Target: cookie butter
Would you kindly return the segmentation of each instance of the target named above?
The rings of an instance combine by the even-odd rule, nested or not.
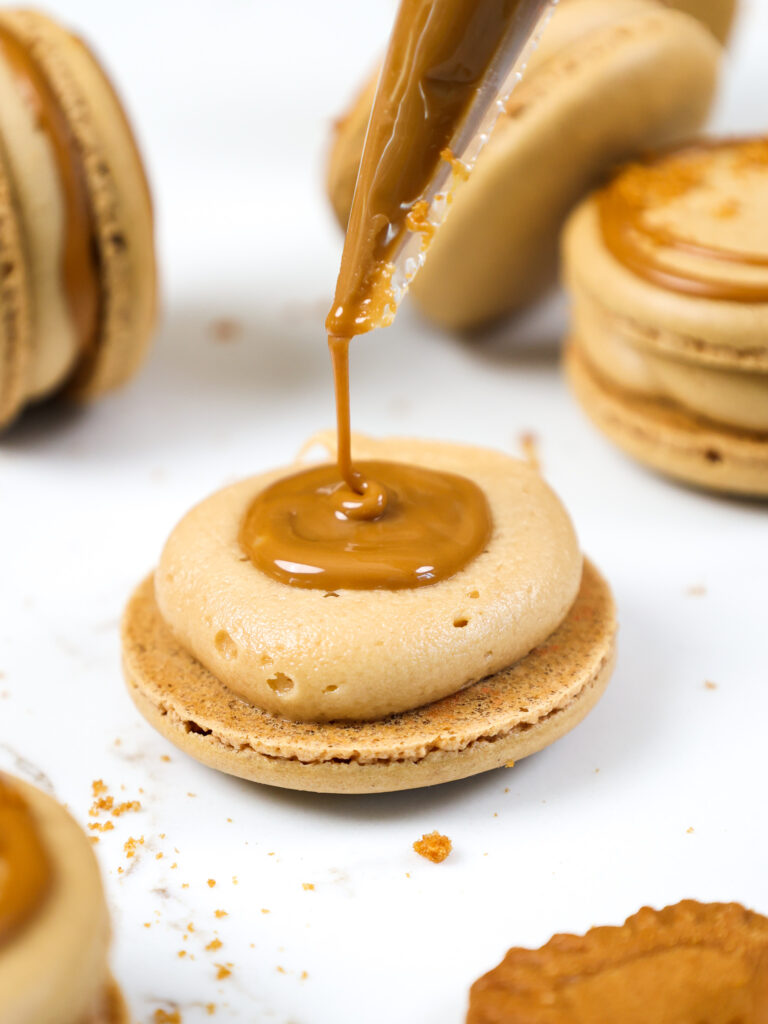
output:
[[[326,322],[334,372],[337,421],[337,471],[329,468],[277,482],[251,504],[241,533],[242,547],[258,568],[284,583],[305,587],[370,589],[420,586],[447,578],[463,568],[483,547],[492,529],[487,504],[472,482],[414,466],[354,466],[351,459],[349,397],[349,344],[353,337],[392,322],[400,291],[419,266],[418,259],[397,288],[393,283],[397,257],[408,234],[420,237],[420,260],[436,230],[429,211],[442,182],[444,207],[454,183],[467,177],[468,168],[455,158],[451,146],[463,127],[468,136],[494,102],[549,2],[545,0],[402,0],[377,88],[355,192],[332,309]]]
[[[204,500],[178,523],[164,547],[155,577],[156,605],[176,640],[232,692],[255,706],[296,720],[373,719],[426,704],[515,663],[555,631],[565,617],[578,592],[582,563],[574,528],[558,499],[530,465],[497,452],[464,445],[392,439],[379,442],[355,437],[352,452],[362,462],[403,465],[468,480],[487,500],[493,527],[485,547],[461,569],[435,585],[394,589],[314,589],[288,585],[256,570],[240,544],[244,510],[276,482],[308,467],[295,465],[234,484]],[[382,546],[382,560],[388,562],[388,551]]]
[[[0,772],[0,957],[3,944],[10,940],[34,915],[44,901],[51,882],[51,866],[34,818],[29,807],[16,787]]]

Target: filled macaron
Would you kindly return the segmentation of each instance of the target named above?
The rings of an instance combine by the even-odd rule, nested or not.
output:
[[[0,773],[0,1020],[5,1024],[127,1024],[127,1012],[121,996],[111,977],[108,964],[109,917],[97,862],[87,837],[58,801],[27,783]]]
[[[0,12],[0,309],[0,427],[8,424],[29,404],[62,393],[81,400],[94,397],[125,382],[138,368],[150,342],[156,315],[156,277],[152,204],[141,157],[121,102],[95,56],[80,38],[39,12],[5,9]]]
[[[702,141],[623,168],[609,184],[585,201],[568,221],[563,243],[566,282],[573,299],[566,364],[574,391],[589,416],[606,435],[642,462],[681,481],[722,491],[768,496],[768,245],[765,228],[768,218],[768,139]]]
[[[457,187],[448,216],[430,246],[429,257],[411,287],[415,302],[431,320],[447,328],[472,329],[527,305],[556,279],[558,235],[570,209],[617,163],[649,149],[692,136],[708,116],[716,84],[720,47],[710,31],[694,18],[650,0],[570,0],[558,7],[467,182]],[[340,224],[347,224],[362,146],[376,85],[375,74],[336,126],[328,169],[328,193]]]
[[[274,579],[254,565],[242,542],[241,526],[250,504],[274,483],[301,468],[297,465],[242,481],[214,494],[191,511],[171,533],[156,572],[141,584],[127,606],[123,627],[123,657],[128,690],[142,714],[168,739],[202,762],[237,776],[288,788],[345,793],[375,792],[428,786],[504,765],[541,749],[575,726],[597,702],[609,680],[614,660],[616,621],[610,589],[595,568],[582,557],[573,527],[562,504],[531,465],[497,452],[449,443],[355,439],[355,459],[386,460],[463,476],[482,489],[490,509],[492,530],[483,551],[450,578],[412,589],[304,589]]]

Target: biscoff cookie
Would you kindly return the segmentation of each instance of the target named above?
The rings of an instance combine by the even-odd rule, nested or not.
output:
[[[583,936],[556,935],[539,950],[510,949],[501,963],[472,985],[467,1024],[687,1024],[704,1020],[709,1024],[763,1024],[768,1018],[768,919],[737,904],[702,904],[688,899],[658,912],[646,906],[619,927],[594,927]]]

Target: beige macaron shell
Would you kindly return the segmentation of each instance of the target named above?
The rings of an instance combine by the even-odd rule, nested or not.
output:
[[[53,878],[49,894],[39,910],[23,929],[0,950],[0,1020],[5,1024],[92,1024],[103,1024],[97,1015],[111,982],[107,962],[109,919],[98,866],[87,837],[60,804],[39,790],[23,782],[14,780],[33,813],[52,862]]]
[[[608,585],[586,561],[579,593],[568,616],[552,636],[519,663],[428,706],[373,722],[302,723],[275,716],[240,700],[175,641],[157,607],[152,576],[143,582],[130,600],[123,621],[123,663],[129,693],[144,717],[175,745],[209,767],[243,778],[285,788],[342,794],[385,792],[435,785],[506,765],[541,750],[577,725],[598,701],[610,679],[615,657],[616,614]]]
[[[450,212],[430,247],[427,261],[411,286],[415,301],[433,321],[450,328],[472,328],[529,303],[556,275],[558,233],[568,212],[608,168],[637,153],[694,134],[706,118],[716,84],[720,47],[704,27],[686,15],[662,7],[651,0],[571,0],[556,10],[524,75],[468,182],[458,188]],[[344,183],[351,180],[360,155],[362,114],[360,109],[344,118],[335,141],[331,166],[338,169],[328,188],[342,224],[349,212],[340,205],[350,194]]]
[[[70,374],[78,356],[78,339],[67,304],[61,270],[66,225],[61,181],[55,154],[47,134],[40,129],[35,111],[26,97],[15,72],[4,59],[0,48],[0,138],[10,176],[29,269],[29,284],[32,302],[34,339],[25,390],[27,400],[42,398],[58,388]]]
[[[26,44],[39,62],[58,97],[83,154],[84,167],[95,218],[101,280],[101,312],[99,338],[94,351],[80,363],[71,390],[83,397],[94,396],[124,382],[138,369],[148,347],[156,314],[156,273],[151,202],[141,159],[121,105],[104,73],[85,45],[51,19],[32,11],[2,11],[0,17]]]
[[[576,287],[572,295],[571,334],[578,339],[584,353],[608,380],[621,387],[641,395],[662,397],[678,403],[693,413],[734,428],[768,433],[768,372],[762,373],[728,369],[694,362],[691,358],[670,357],[655,352],[647,345],[636,343],[634,331],[625,333],[626,319],[613,316],[588,295]]]
[[[768,436],[733,431],[689,414],[673,404],[642,396],[615,385],[598,372],[585,356],[578,338],[572,338],[565,352],[565,367],[574,393],[590,418],[601,431],[629,454],[661,473],[689,484],[721,492],[768,498]]]
[[[28,264],[21,240],[18,212],[5,165],[5,157],[0,146],[0,263],[4,270],[0,278],[0,306],[4,314],[0,318],[0,428],[5,427],[19,414],[24,404],[29,366],[31,362],[31,306],[28,282]]]
[[[669,5],[694,16],[706,24],[721,42],[725,42],[729,36],[737,6],[737,0],[668,0]]]
[[[199,504],[175,528],[162,553],[156,578],[158,606],[175,636],[213,674],[244,699],[264,709],[296,719],[321,721],[340,718],[371,719],[426,704],[517,661],[558,627],[575,598],[581,573],[581,557],[572,524],[557,498],[531,466],[498,452],[461,445],[396,439],[383,441],[355,438],[354,456],[405,462],[468,476],[483,489],[490,506],[494,529],[487,548],[455,576],[431,586],[397,591],[341,590],[331,599],[323,591],[290,587],[263,574],[245,557],[238,540],[241,521],[251,501],[265,486],[302,466],[275,471],[228,487]]]

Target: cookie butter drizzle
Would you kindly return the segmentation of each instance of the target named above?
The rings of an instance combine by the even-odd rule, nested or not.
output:
[[[65,228],[61,267],[62,279],[81,352],[88,354],[95,344],[100,308],[99,274],[94,253],[95,230],[81,150],[72,132],[67,118],[44,72],[29,50],[28,46],[5,25],[0,25],[0,52],[15,75],[25,100],[31,106],[38,124],[45,133],[53,150],[64,202]]]
[[[679,235],[667,227],[650,224],[645,216],[648,212],[705,184],[707,158],[717,151],[733,149],[733,158],[742,169],[757,167],[768,177],[768,138],[695,143],[671,154],[662,154],[643,163],[628,165],[598,196],[598,210],[602,237],[607,248],[616,259],[639,277],[673,291],[706,298],[747,303],[768,301],[768,283],[727,280],[669,264],[663,254],[677,251],[712,261],[714,270],[718,263],[736,263],[751,267],[768,267],[768,256],[707,245]]]
[[[397,256],[409,235],[420,235],[422,257],[436,227],[428,218],[430,190],[442,170],[455,180],[466,176],[467,169],[458,167],[449,145],[472,108],[482,108],[482,83],[497,70],[503,46],[513,39],[517,57],[549,4],[546,0],[415,0],[402,0],[378,85],[351,210],[333,305],[326,322],[334,373],[337,423],[337,466],[325,466],[279,481],[255,499],[244,520],[239,541],[256,566],[283,583],[326,590],[418,587],[451,577],[482,551],[491,535],[491,518],[486,499],[476,484],[465,478],[419,467],[388,463],[352,463],[349,400],[349,346],[353,337],[392,323],[401,289],[394,285]],[[451,195],[438,192],[431,199],[448,203]]]
[[[30,920],[45,899],[51,880],[50,864],[30,810],[17,789],[0,772],[0,947]]]

